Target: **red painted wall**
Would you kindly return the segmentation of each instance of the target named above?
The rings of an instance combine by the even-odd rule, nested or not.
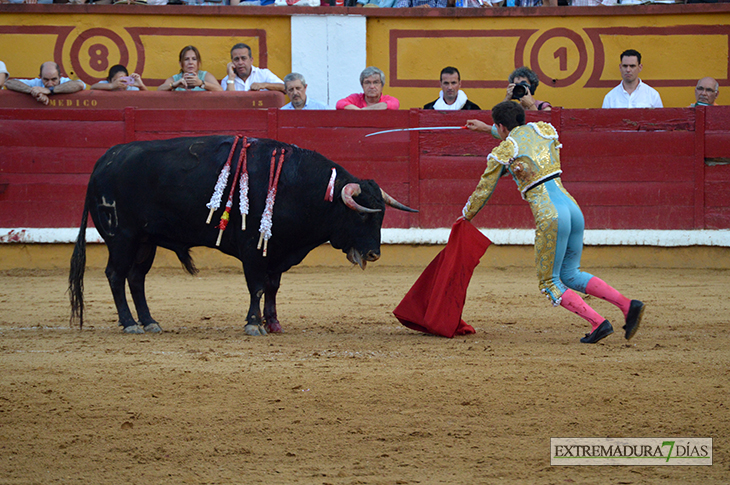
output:
[[[125,142],[204,134],[243,133],[249,136],[274,138],[321,152],[359,177],[375,179],[393,197],[421,211],[413,215],[388,210],[385,223],[386,227],[451,227],[485,167],[485,157],[498,140],[465,130],[404,132],[364,138],[366,134],[384,129],[422,126],[461,125],[472,116],[491,123],[489,112],[440,112],[419,110],[361,113],[338,111],[296,111],[223,109],[198,106],[194,109],[146,108],[100,109],[0,108],[0,228],[39,228],[76,227],[80,220],[86,183],[96,160],[112,145]],[[564,183],[582,206],[589,229],[707,229],[730,228],[730,107],[645,110],[560,110],[528,117],[528,121],[543,120],[552,122],[561,134]],[[532,215],[510,179],[505,178],[476,220],[478,227],[533,228]]]

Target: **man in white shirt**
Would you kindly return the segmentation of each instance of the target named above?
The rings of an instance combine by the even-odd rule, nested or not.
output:
[[[623,52],[620,57],[621,61],[620,66],[622,81],[618,86],[614,88],[604,97],[602,108],[659,108],[663,107],[660,95],[657,91],[641,81],[639,74],[643,68],[641,61],[641,54],[635,50],[631,49]]]
[[[323,110],[328,109],[327,106],[320,102],[310,98],[306,94],[307,85],[304,76],[293,71],[284,78],[285,92],[291,101],[280,109],[287,110]]]
[[[253,66],[253,56],[250,46],[240,43],[233,46],[231,50],[231,57],[232,61],[227,64],[227,71],[228,75],[221,80],[221,86],[226,91],[248,91],[271,90],[285,92],[284,82],[268,69],[263,69]]]
[[[9,74],[5,65],[1,60],[0,62],[0,87],[1,89],[5,82],[9,77]]]
[[[449,66],[441,70],[440,77],[441,91],[438,99],[424,105],[423,109],[448,110],[481,110],[479,106],[468,99],[467,95],[461,90],[461,85],[460,74],[457,68]]]
[[[61,76],[60,67],[54,62],[46,62],[41,65],[40,72],[40,77],[35,79],[10,79],[5,82],[6,89],[28,94],[32,96],[39,102],[48,105],[50,101],[49,98],[52,94],[67,94],[77,92],[85,89],[86,84],[79,80],[73,80]]]

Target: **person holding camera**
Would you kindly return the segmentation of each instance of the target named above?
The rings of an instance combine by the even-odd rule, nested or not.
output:
[[[549,102],[536,100],[533,96],[539,84],[539,80],[536,74],[532,70],[524,66],[513,71],[508,78],[509,83],[504,101],[517,100],[525,110],[540,111],[551,111],[552,107]]]
[[[195,46],[190,45],[183,48],[179,54],[180,72],[167,79],[163,84],[158,87],[157,91],[222,91],[223,89],[214,76],[208,72],[200,70],[202,64],[202,60],[199,51]]]
[[[89,87],[93,90],[116,91],[145,91],[149,89],[144,84],[139,74],[135,73],[129,74],[125,66],[119,64],[111,67],[106,80],[102,80]]]

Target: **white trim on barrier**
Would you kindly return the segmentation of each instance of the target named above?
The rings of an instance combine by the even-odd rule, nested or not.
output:
[[[585,230],[584,242],[585,246],[646,246],[669,247],[708,246],[730,247],[730,230]],[[47,243],[74,243],[78,234],[78,228],[0,228],[0,243],[17,243],[24,244]],[[381,234],[382,244],[402,244],[423,245],[446,244],[450,233],[449,228],[425,229],[409,228],[411,229],[385,228]],[[479,229],[496,245],[532,245],[534,241],[534,229]],[[88,228],[86,238],[88,243],[103,243],[102,239],[95,228]]]

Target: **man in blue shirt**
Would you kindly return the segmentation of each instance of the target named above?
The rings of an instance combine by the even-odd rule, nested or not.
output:
[[[291,101],[280,109],[293,110],[324,110],[328,109],[326,105],[313,99],[307,97],[306,92],[307,85],[304,76],[293,71],[284,78],[285,92]]]
[[[445,8],[449,5],[447,0],[397,0],[394,6],[396,8],[421,7],[441,8]]]

